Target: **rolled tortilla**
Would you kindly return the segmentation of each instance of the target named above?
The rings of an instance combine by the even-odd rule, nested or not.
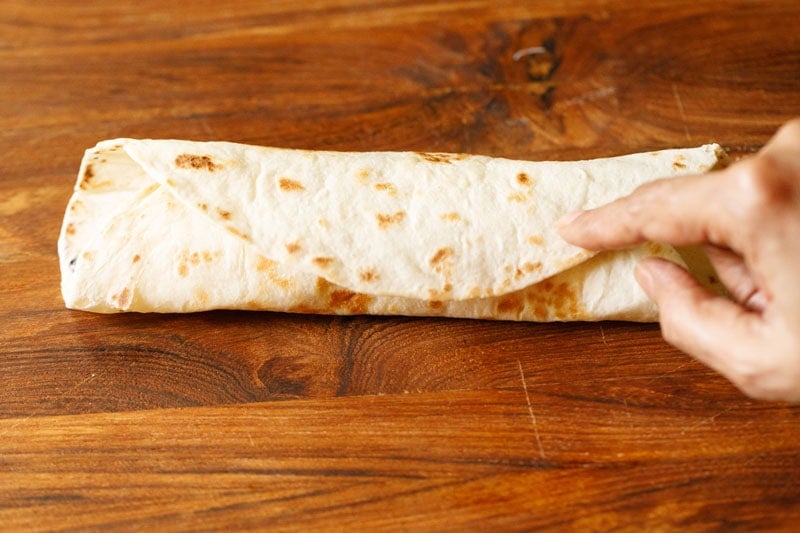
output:
[[[220,142],[118,139],[101,142],[85,152],[73,195],[67,208],[58,244],[64,300],[68,308],[99,312],[191,312],[215,309],[243,309],[314,313],[437,316],[538,321],[565,320],[655,320],[657,311],[633,279],[632,270],[640,258],[656,255],[684,264],[673,247],[650,243],[634,249],[597,254],[568,244],[558,236],[555,222],[564,213],[605,204],[656,178],[707,172],[726,158],[718,144],[576,162],[530,162],[461,154],[398,152],[352,153],[279,149]]]

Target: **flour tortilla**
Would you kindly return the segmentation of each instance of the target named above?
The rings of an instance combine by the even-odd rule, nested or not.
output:
[[[314,313],[430,315],[521,320],[656,320],[656,310],[632,278],[632,270],[640,258],[656,255],[683,263],[674,248],[650,243],[631,250],[597,254],[568,244],[558,236],[555,222],[562,214],[607,203],[656,178],[709,171],[726,157],[718,144],[577,162],[531,162],[458,154],[398,152],[355,153],[291,150],[218,142],[119,139],[102,142],[86,152],[59,239],[62,291],[67,307],[98,312],[189,312],[213,309],[251,309]]]

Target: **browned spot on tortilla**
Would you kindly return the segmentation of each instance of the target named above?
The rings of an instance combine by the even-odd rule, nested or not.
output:
[[[83,180],[88,183],[94,176],[94,170],[92,164],[87,164],[83,175]]]
[[[207,212],[208,210],[208,205],[205,203],[197,203],[198,206],[202,211]]]
[[[451,247],[446,247],[438,250],[430,260],[430,265],[435,266],[450,258],[454,255],[454,251]]]
[[[513,193],[509,195],[508,195],[507,199],[512,202],[516,202],[521,203],[525,201],[525,195],[521,193],[517,192],[518,193]]]
[[[579,291],[581,286],[565,281],[561,281],[556,277],[531,286],[524,290],[525,299],[530,303],[534,320],[579,320],[587,317],[587,313],[581,302]]]
[[[293,254],[296,253],[301,250],[301,246],[298,240],[294,242],[288,243],[285,245],[286,249],[289,254]]]
[[[532,272],[540,270],[542,267],[542,263],[538,261],[537,262],[529,263],[531,262],[526,262],[523,266],[523,268],[526,273],[532,273]]]
[[[361,271],[359,274],[360,279],[365,282],[370,283],[368,282],[373,282],[377,280],[379,276],[374,270],[370,269],[369,270]]]
[[[395,196],[397,193],[397,188],[394,184],[386,182],[379,183],[373,184],[373,188],[377,191],[386,192],[392,196]]]
[[[89,261],[93,260],[93,254],[90,252],[87,251],[82,254],[82,258],[87,261]]]
[[[527,238],[527,242],[534,245],[541,246],[544,242],[543,238],[541,236],[537,235],[532,235]]]
[[[230,220],[231,218],[231,213],[218,207],[215,209],[217,214],[221,219],[226,220]]]
[[[83,204],[79,201],[75,200],[77,201],[72,202],[70,206],[70,210],[71,212],[75,212],[82,208]]]
[[[328,220],[326,219],[320,219],[319,218],[318,223],[321,227],[326,228],[330,227],[330,224]]]
[[[201,289],[195,289],[194,294],[195,298],[200,305],[203,306],[207,305],[209,300],[209,295],[205,290]]]
[[[69,222],[65,230],[66,234],[70,235],[74,235],[76,233],[76,229],[74,224]]]
[[[515,272],[515,279],[519,279],[524,276],[524,273],[522,269],[518,268],[517,268]]]
[[[357,177],[359,181],[365,184],[369,180],[371,173],[369,169],[366,169],[362,168],[357,171]]]
[[[367,313],[369,305],[373,299],[372,297],[362,293],[358,293],[343,289],[339,290],[334,290],[330,293],[328,303],[331,308],[335,310],[345,310],[351,314],[363,314]]]
[[[393,224],[401,222],[405,218],[405,214],[403,211],[399,211],[392,214],[386,214],[380,213],[375,216],[381,229],[385,229],[389,226]]]
[[[122,289],[120,293],[112,295],[111,298],[112,302],[116,305],[118,309],[126,309],[130,303],[131,299],[131,291],[127,287]]]
[[[216,258],[220,256],[221,256],[221,252],[217,252],[213,254],[211,252],[207,251],[203,251],[202,254],[203,259],[206,263],[210,263],[211,262]]]
[[[456,221],[461,220],[461,216],[456,212],[448,212],[450,213],[445,213],[441,215],[440,216],[441,219],[445,221]]]
[[[174,188],[176,187],[176,183],[171,178],[167,178],[166,180],[166,184],[170,187]]]
[[[98,182],[95,182],[94,179],[96,176],[92,164],[87,164],[79,187],[83,190],[86,190],[90,188],[97,189],[110,186],[111,182],[107,180]]]
[[[499,314],[510,314],[518,317],[521,314],[525,307],[525,300],[519,292],[515,292],[506,295],[500,298],[497,303],[496,310]]]
[[[440,300],[432,300],[428,302],[428,308],[432,310],[439,311],[443,310],[444,308],[444,303]]]
[[[181,154],[176,157],[175,162],[176,167],[181,168],[189,168],[197,170],[204,170],[212,172],[221,168],[221,165],[215,163],[211,157],[207,155]]]
[[[335,259],[331,257],[316,257],[311,260],[317,267],[322,268],[328,268]]]
[[[435,163],[444,163],[449,164],[453,161],[463,159],[468,156],[464,154],[443,153],[439,152],[417,152],[418,156],[427,161]]]
[[[578,318],[582,315],[578,313],[582,310],[576,288],[565,282],[561,282],[555,287],[555,296],[556,300],[555,309],[555,316],[561,319],[572,318]]]
[[[279,185],[281,190],[289,192],[303,191],[305,188],[300,182],[287,178],[281,178],[279,181]]]
[[[192,265],[199,265],[200,261],[200,255],[198,252],[194,252],[190,255],[189,259]]]
[[[678,169],[684,169],[686,168],[686,164],[681,161],[682,160],[676,159],[672,164],[673,168]]]
[[[276,271],[278,264],[277,262],[260,255],[257,258],[256,270],[266,274],[271,282],[284,289],[290,289],[294,284],[294,280],[280,276]]]
[[[251,239],[248,235],[241,232],[234,227],[232,226],[225,226],[226,230],[228,230],[228,231],[236,236],[248,241]]]
[[[185,262],[181,262],[178,266],[178,274],[182,277],[186,277],[188,274],[188,267]]]
[[[139,260],[140,262],[141,257],[139,254],[137,254],[133,256],[132,263],[137,263]]]
[[[528,186],[532,185],[533,181],[526,173],[522,172],[520,172],[517,176],[516,178],[518,183],[524,186]]]
[[[317,293],[321,295],[326,294],[330,291],[333,285],[324,278],[320,277],[317,277],[316,282],[316,287]]]
[[[482,293],[482,289],[478,287],[472,287],[469,292],[468,295],[469,298],[476,298],[480,297]]]
[[[428,291],[428,300],[449,300],[452,295],[453,286],[449,282],[443,286],[442,290],[430,289]]]
[[[267,258],[263,256],[259,255],[257,258],[257,262],[256,267],[257,271],[262,272],[266,272],[272,270],[277,264],[276,262]]]

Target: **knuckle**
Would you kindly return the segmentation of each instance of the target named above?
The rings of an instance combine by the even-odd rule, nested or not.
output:
[[[731,381],[741,390],[746,394],[751,397],[759,399],[764,398],[769,395],[769,388],[766,384],[768,380],[766,372],[754,366],[737,369],[735,375],[731,376]]]
[[[669,184],[664,180],[657,180],[640,185],[628,199],[625,206],[628,215],[636,224],[640,224],[650,218],[654,206],[663,203],[664,199],[670,197],[668,189]]]
[[[789,120],[779,129],[779,134],[788,136],[791,138],[796,139],[800,138],[800,117]]]
[[[634,195],[640,200],[642,204],[648,204],[649,201],[654,201],[662,200],[665,192],[665,188],[669,187],[670,183],[663,178],[640,185],[636,190]]]
[[[785,179],[780,163],[772,156],[765,154],[740,163],[734,175],[737,195],[741,214],[750,219],[759,219],[774,212],[778,208],[790,202],[793,196],[793,184]]]
[[[800,372],[800,366],[796,360],[787,361],[783,358],[761,358],[757,359],[750,358],[740,361],[730,379],[739,389],[752,398],[764,400],[796,400],[798,395],[798,372]]]

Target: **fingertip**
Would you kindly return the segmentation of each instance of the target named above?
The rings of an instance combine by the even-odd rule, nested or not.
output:
[[[586,229],[576,222],[581,218],[585,211],[578,210],[567,213],[556,221],[556,228],[562,239],[571,244],[578,246],[584,246],[586,238]]]
[[[662,258],[648,258],[638,263],[635,274],[643,289],[658,306],[662,333],[666,341],[724,373],[729,371],[729,363],[723,359],[731,339],[744,335],[754,316],[737,304],[707,290],[682,266]]]
[[[667,286],[675,287],[694,288],[694,278],[681,266],[667,259],[659,257],[648,257],[640,261],[637,265],[634,271],[634,275],[644,291],[653,299],[657,299],[659,290]]]
[[[634,270],[634,275],[637,281],[643,290],[651,300],[655,300],[654,289],[655,291],[653,274],[648,264],[652,262],[655,258],[649,258],[641,261],[637,264]]]
[[[576,210],[568,213],[559,218],[557,222],[557,226],[561,229],[572,224],[576,220],[582,215],[584,211],[580,210]]]

